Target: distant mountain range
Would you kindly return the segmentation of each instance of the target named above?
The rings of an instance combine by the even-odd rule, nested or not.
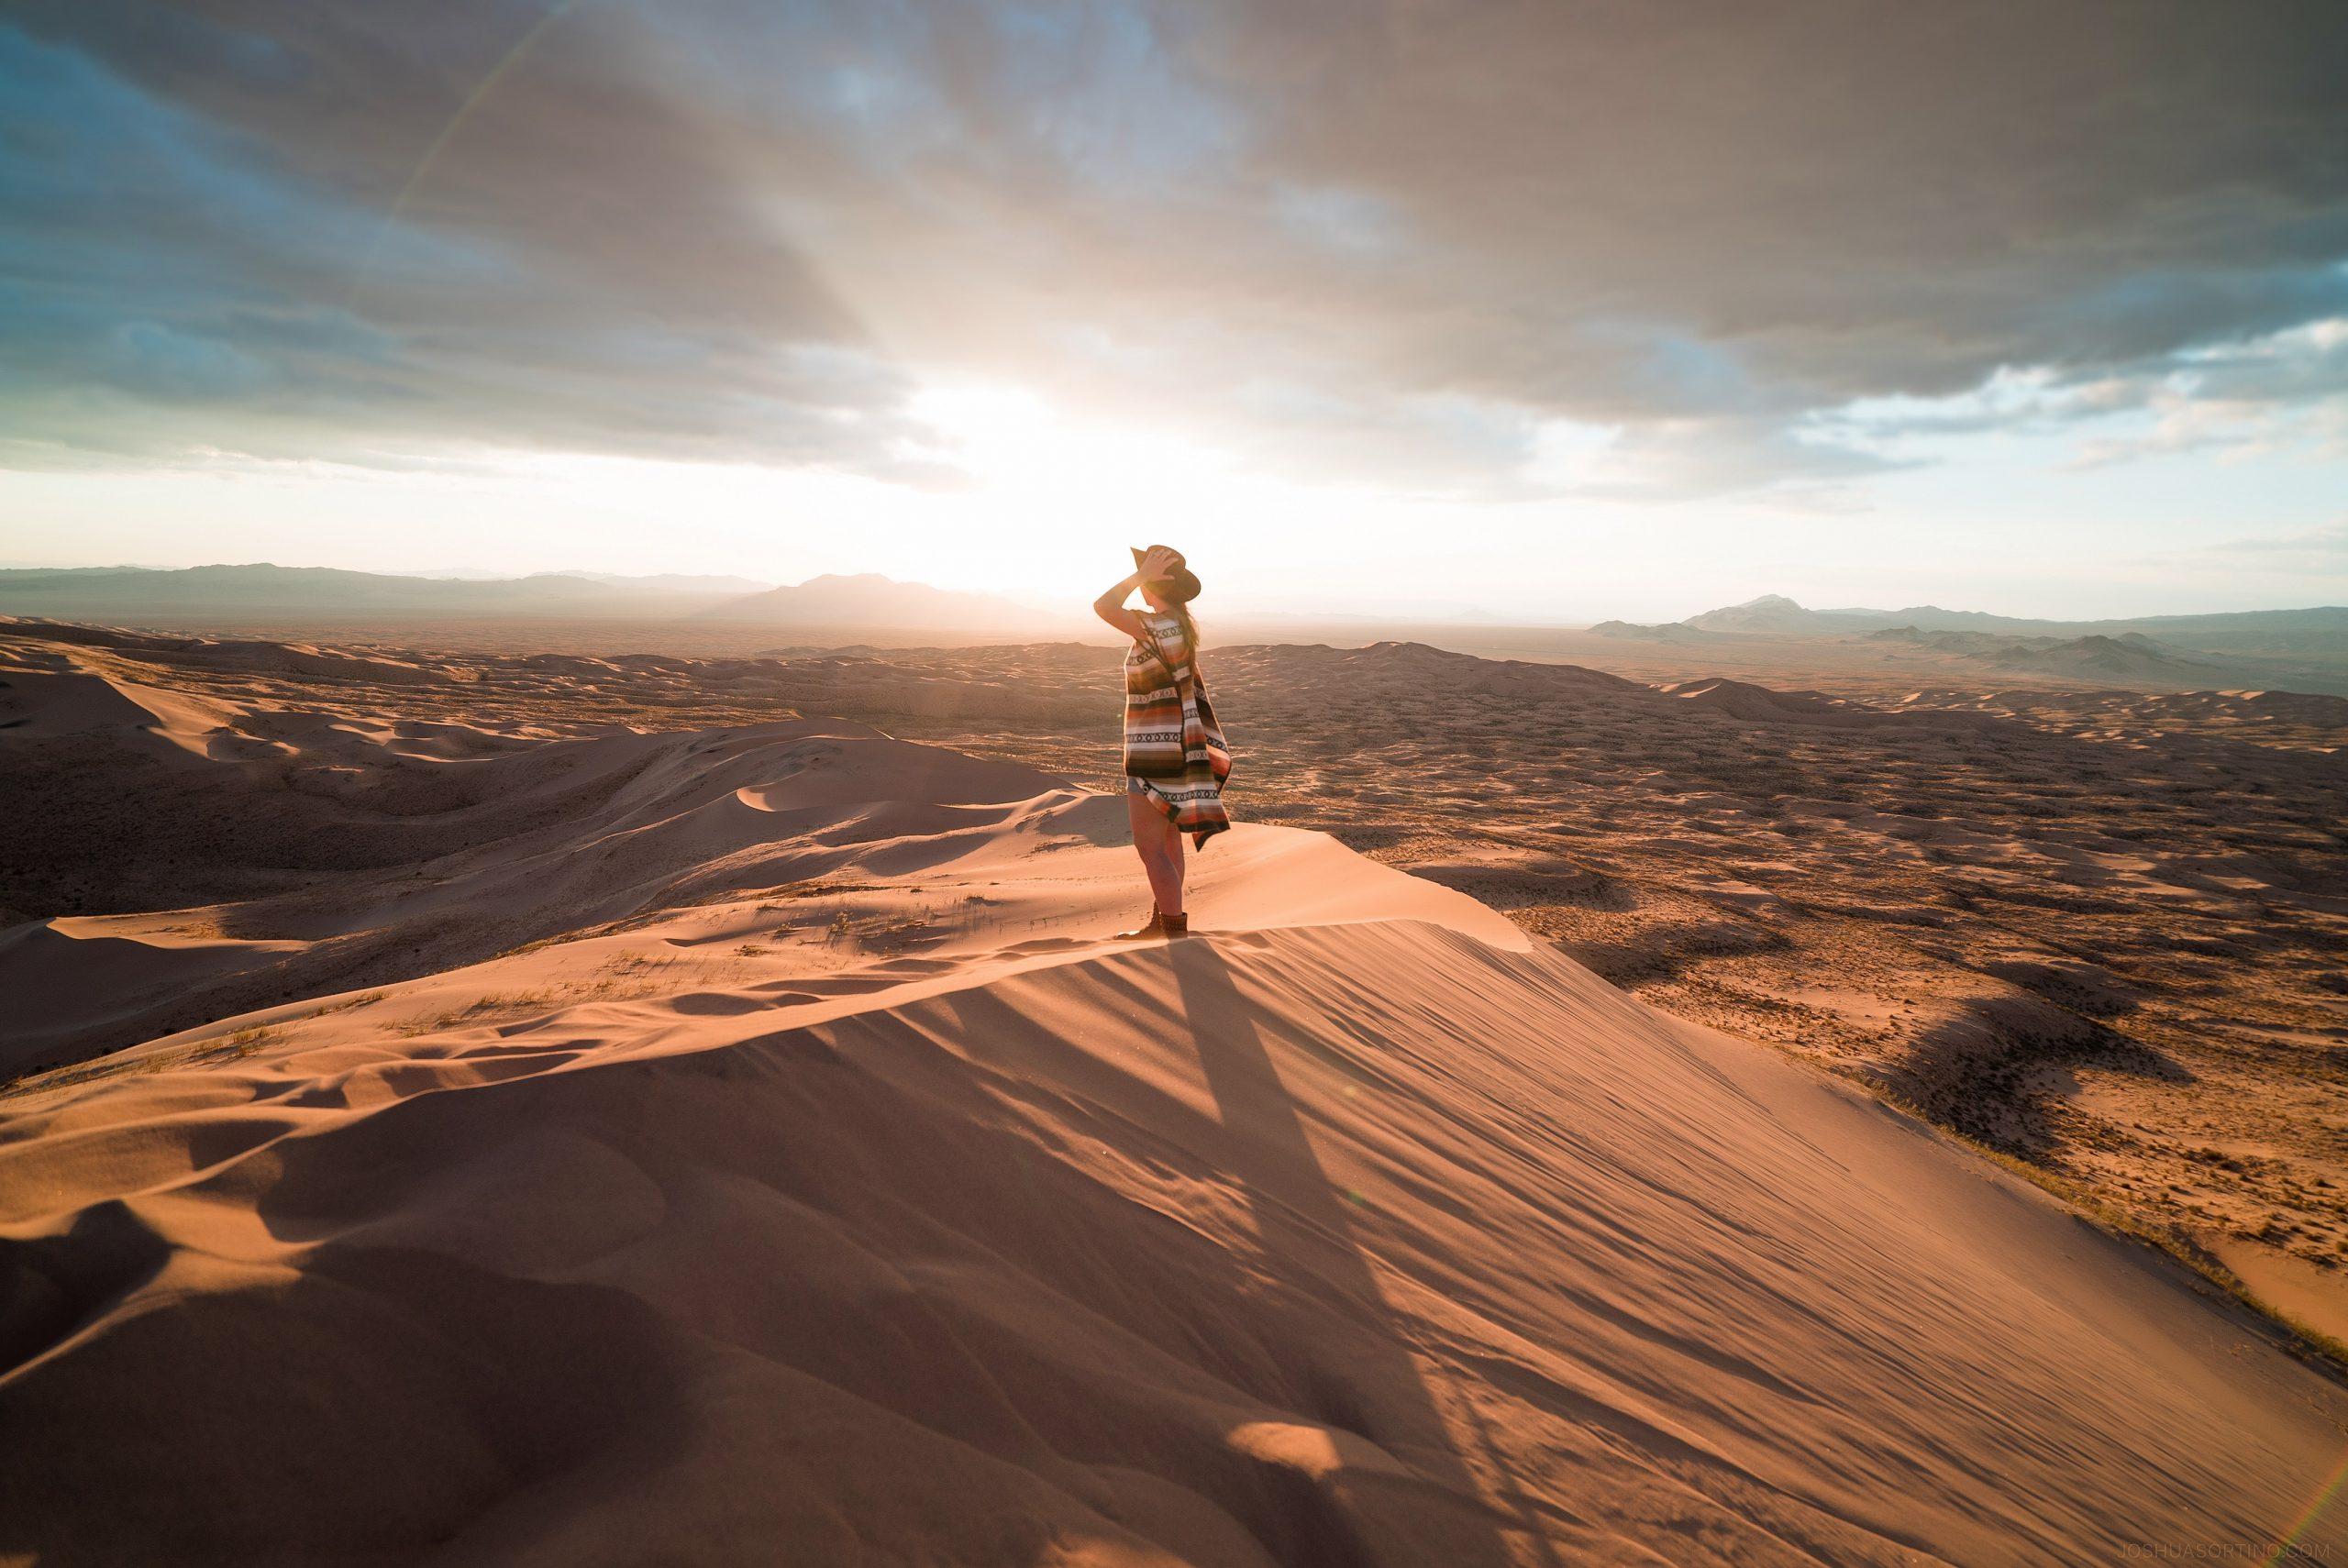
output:
[[[1052,617],[995,596],[961,593],[871,574],[821,577],[780,589],[749,579],[668,575],[636,577],[562,572],[502,579],[411,576],[255,563],[164,569],[120,567],[0,570],[0,614],[199,624],[228,618],[380,617],[387,620],[515,616],[738,621],[767,624],[935,626],[948,630],[1058,629]]]
[[[578,578],[605,584],[629,584],[658,591],[721,593],[748,593],[763,591],[777,585],[770,581],[736,576],[659,574],[636,576],[572,570],[566,570],[546,574]],[[404,570],[391,574],[402,577],[449,580],[486,581],[514,580],[514,573],[467,568],[448,568],[436,569]]]
[[[1923,632],[1977,632],[2033,636],[2117,638],[2131,633],[2157,637],[2177,646],[2206,652],[2335,656],[2348,652],[2348,607],[2339,606],[2073,622],[2021,618],[1923,605],[1894,610],[1865,608],[1808,609],[1790,598],[1772,594],[1656,626],[1611,622],[1591,629],[1611,635],[1683,640],[1686,630],[1722,635],[1769,636],[1846,636],[1906,627]]]
[[[2025,637],[1975,631],[1928,631],[1910,624],[1867,634],[1867,640],[1926,648],[1999,668],[2121,682],[2149,680],[2165,684],[2218,684],[2237,672],[2229,664],[2191,657],[2187,652],[2133,631],[2115,636],[2090,635],[2066,639],[2050,636]]]
[[[1701,644],[1711,639],[1710,635],[1686,622],[1660,624],[1637,624],[1613,619],[1596,624],[1587,629],[1594,635],[1627,640],[1659,641],[1685,644]]]
[[[0,571],[0,609],[17,613],[92,615],[195,614],[213,613],[401,613],[423,615],[483,613],[597,613],[651,602],[674,613],[676,593],[557,573],[487,580],[419,578],[321,568],[289,568],[258,562],[164,570],[111,568]]]
[[[660,574],[639,576],[588,572],[559,573],[605,584],[626,585],[649,591],[714,594],[752,594],[763,592],[777,586],[771,582],[736,576],[714,575]]]
[[[1812,610],[1786,596],[1771,594],[1671,623],[1648,624],[1607,621],[1587,628],[1589,635],[1621,641],[1671,645],[1683,657],[1705,648],[1811,642],[1879,650],[1882,657],[1917,663],[1904,649],[1989,668],[2143,690],[2267,688],[2348,694],[2348,607],[2337,606],[2080,622],[2028,619],[1923,605],[1894,610],[1855,607]]]
[[[969,630],[1041,627],[1051,619],[1040,612],[1000,597],[950,591],[869,574],[819,576],[804,582],[725,600],[703,612],[706,619],[781,624],[917,626],[930,624]]]
[[[566,571],[499,579],[391,574],[256,563],[171,569],[130,566],[0,569],[0,613],[192,630],[291,624],[311,619],[385,622],[515,618],[614,620],[821,628],[826,635],[851,628],[1045,637],[1069,636],[1090,624],[1077,608],[1061,616],[992,595],[955,591],[874,574],[825,575],[780,588],[740,577],[666,574],[638,577]],[[1611,640],[1671,643],[1686,652],[1736,639],[1821,639],[1906,646],[1985,666],[2121,683],[2287,686],[2296,690],[2348,689],[2348,606],[2084,622],[2033,620],[1936,607],[1811,609],[1774,593],[1661,625],[1607,621],[1588,630]]]

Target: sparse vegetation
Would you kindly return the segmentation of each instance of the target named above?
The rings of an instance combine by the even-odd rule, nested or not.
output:
[[[306,1016],[312,1018],[320,1018],[371,1005],[383,1000],[387,993],[378,990],[355,995],[321,1006]]]
[[[466,1005],[426,1017],[412,1018],[385,1026],[403,1036],[410,1037],[460,1027],[492,1018],[550,1005],[557,999],[548,990],[535,990],[511,993],[486,993]]]
[[[152,1075],[189,1067],[208,1067],[246,1058],[281,1037],[275,1025],[254,1025],[227,1034],[161,1048],[137,1049],[88,1062],[39,1070],[19,1077],[0,1087],[0,1098],[53,1090],[121,1077]]]

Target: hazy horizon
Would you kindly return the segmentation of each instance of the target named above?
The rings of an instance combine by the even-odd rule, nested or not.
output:
[[[2299,7],[1625,9],[1194,6],[649,6],[512,0],[429,17],[358,4],[35,2],[0,22],[0,557],[530,570],[803,578],[869,570],[953,589],[1082,602],[1120,571],[1127,544],[1180,544],[1228,611],[1361,616],[1443,602],[1529,624],[1665,620],[1770,591],[1822,605],[1933,604],[2086,620],[2348,602],[2348,10]]]
[[[1387,606],[1289,608],[1239,601],[1220,605],[1219,614],[1249,621],[1342,622],[1442,624],[1488,623],[1495,625],[1570,629],[1633,617],[1612,614],[1556,620],[1512,619],[1485,606],[1469,603],[1394,602]],[[519,580],[532,577],[554,576],[617,583],[652,583],[668,578],[697,584],[689,590],[671,585],[671,591],[694,593],[754,592],[802,586],[830,577],[879,576],[907,586],[947,586],[879,572],[829,571],[790,580],[751,580],[734,574],[613,573],[565,567],[537,567],[508,572],[459,567],[379,571],[378,575],[464,583]],[[1722,608],[1740,608],[1763,600],[1789,599],[1809,612],[1893,613],[1905,610],[1933,609],[2061,623],[2154,619],[2167,615],[2301,611],[2341,607],[2315,602],[2147,613],[2139,616],[2031,615],[1985,604],[1945,602],[1912,596],[1867,604],[1829,602],[1764,588],[1743,598],[1696,606],[1654,619],[1653,624],[1671,623]],[[0,570],[176,571],[203,567],[266,567],[370,571],[328,562],[198,560],[181,567],[153,562],[34,561],[0,558]],[[1043,613],[1089,620],[1089,603],[1013,591],[955,590],[1002,600]]]

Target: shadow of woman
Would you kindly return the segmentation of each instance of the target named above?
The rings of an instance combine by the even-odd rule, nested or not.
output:
[[[1525,1560],[1556,1561],[1540,1529],[1527,1518],[1489,1449],[1490,1482],[1479,1483],[1355,1235],[1349,1203],[1324,1168],[1226,960],[1206,938],[1168,946],[1181,1007],[1226,1136],[1223,1166],[1245,1191],[1268,1273],[1279,1285],[1310,1299],[1319,1321],[1344,1326],[1316,1347],[1312,1365],[1299,1370],[1315,1416],[1340,1434],[1336,1466],[1322,1474],[1321,1485],[1335,1507],[1323,1529],[1362,1538],[1351,1561],[1423,1561],[1478,1568]],[[1456,1415],[1461,1425],[1481,1432],[1480,1418],[1464,1406]]]

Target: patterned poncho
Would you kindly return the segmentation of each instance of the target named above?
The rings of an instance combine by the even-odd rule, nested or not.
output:
[[[1208,837],[1231,826],[1222,798],[1222,787],[1232,768],[1231,755],[1177,617],[1145,611],[1139,615],[1146,635],[1135,642],[1124,663],[1125,690],[1124,772],[1142,784],[1150,801],[1202,847]]]

